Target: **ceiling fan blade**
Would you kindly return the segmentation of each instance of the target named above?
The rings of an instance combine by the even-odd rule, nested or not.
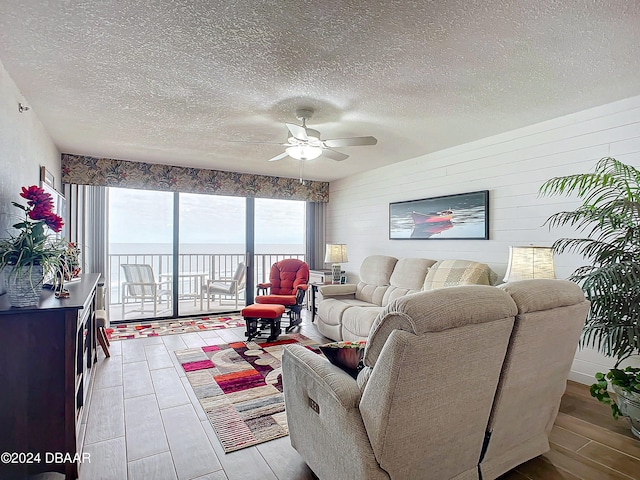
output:
[[[268,160],[270,162],[280,160],[288,156],[288,153],[284,152],[284,153],[278,155]]]
[[[301,126],[295,124],[285,123],[285,124],[292,135],[295,138],[299,140],[307,141],[308,139],[307,133],[305,128]]]
[[[322,155],[333,160],[340,161],[346,160],[350,156],[334,150],[328,149],[323,149]]]
[[[364,137],[355,137],[338,139],[334,139],[324,140],[324,144],[328,147],[334,148],[337,147],[358,146],[377,145],[377,139],[372,136],[366,136]]]

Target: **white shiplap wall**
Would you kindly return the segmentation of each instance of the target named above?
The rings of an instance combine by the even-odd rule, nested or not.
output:
[[[505,274],[509,245],[531,245],[549,246],[559,237],[581,235],[567,228],[550,230],[543,224],[550,215],[558,211],[576,208],[577,200],[564,197],[538,197],[538,190],[544,181],[553,177],[589,171],[601,157],[611,156],[640,168],[640,96],[638,96],[505,133],[346,178],[331,183],[327,217],[327,242],[347,243],[349,263],[342,266],[353,279],[363,259],[370,254],[384,254],[399,257],[420,257],[437,259],[454,258],[468,259],[488,263],[501,277]],[[388,211],[390,202],[469,192],[477,190],[490,190],[490,240],[388,240]],[[570,378],[585,383],[591,383],[593,373],[609,366],[611,361],[586,348],[577,353]],[[556,271],[558,278],[565,278],[584,261],[578,256],[565,254],[556,257]]]

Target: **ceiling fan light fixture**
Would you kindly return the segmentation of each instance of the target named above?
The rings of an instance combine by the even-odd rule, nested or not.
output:
[[[288,132],[287,143],[282,144],[286,151],[268,160],[271,162],[280,160],[288,156],[301,161],[313,160],[323,155],[328,159],[339,161],[346,160],[350,156],[332,149],[343,147],[377,145],[377,139],[372,136],[354,137],[323,140],[322,141],[320,131],[306,127],[306,121],[311,118],[314,113],[312,109],[306,108],[296,110],[296,117],[302,121],[302,125],[284,122]]]
[[[290,146],[285,149],[288,155],[295,159],[304,161],[314,159],[318,157],[322,154],[322,148],[318,146],[306,145],[297,145],[293,146]]]

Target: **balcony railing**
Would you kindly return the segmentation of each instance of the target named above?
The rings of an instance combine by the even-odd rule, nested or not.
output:
[[[110,305],[120,304],[120,287],[125,280],[121,264],[146,264],[151,265],[157,278],[172,273],[172,254],[110,254],[109,259],[109,301]],[[179,272],[200,272],[205,274],[207,279],[231,277],[240,262],[245,262],[245,254],[179,254]],[[253,265],[255,283],[268,281],[271,264],[286,258],[294,258],[306,261],[304,254],[290,254],[284,253],[268,254],[255,254]],[[199,291],[200,285],[194,285],[195,277],[179,277],[179,293]]]

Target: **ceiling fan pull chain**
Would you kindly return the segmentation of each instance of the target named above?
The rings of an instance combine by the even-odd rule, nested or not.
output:
[[[299,175],[300,179],[299,179],[301,184],[306,186],[306,182],[303,178],[304,168],[304,161],[300,160],[300,173]]]

